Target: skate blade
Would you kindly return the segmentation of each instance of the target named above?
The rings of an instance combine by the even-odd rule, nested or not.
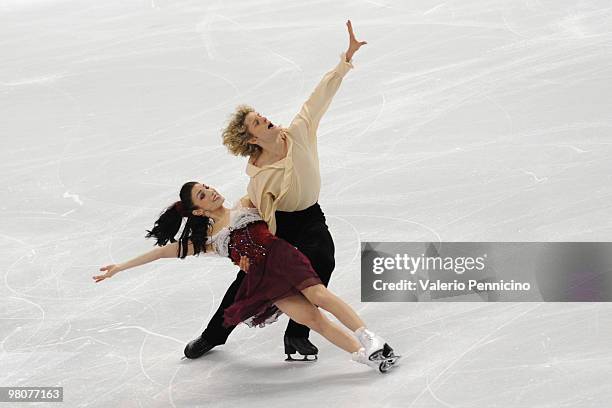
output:
[[[394,351],[386,342],[383,347],[370,355],[368,360],[378,362],[390,359],[394,357],[395,357]]]
[[[287,354],[287,358],[284,360],[287,362],[314,362],[318,360],[318,359],[317,355],[299,355],[301,358],[294,358],[291,354]],[[298,356],[298,355],[297,353],[296,356]]]
[[[379,366],[379,371],[382,373],[386,373],[391,369],[398,366],[398,362],[402,356],[398,355],[393,355],[393,356],[388,358],[388,359],[381,362]]]

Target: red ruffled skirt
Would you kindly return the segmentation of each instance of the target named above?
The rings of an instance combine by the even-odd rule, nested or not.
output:
[[[224,327],[233,326],[242,322],[252,327],[258,326],[262,327],[277,320],[281,312],[274,304],[277,300],[300,294],[302,289],[318,284],[323,284],[312,267],[308,258],[297,249],[286,241],[271,235],[265,223],[253,223],[242,229],[233,231],[230,239],[235,248],[239,247],[242,236],[250,238],[252,243],[259,244],[260,252],[264,256],[249,256],[250,267],[238,290],[233,304],[224,310]],[[240,257],[239,251],[230,250],[230,257],[235,261],[239,261]],[[246,251],[248,256],[250,251],[248,245]],[[243,234],[239,233],[243,230],[248,230]]]

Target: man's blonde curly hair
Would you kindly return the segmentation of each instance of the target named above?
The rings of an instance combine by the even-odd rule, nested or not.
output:
[[[245,105],[239,105],[231,115],[228,123],[222,133],[223,144],[226,146],[230,153],[235,155],[246,156],[258,155],[261,151],[261,147],[254,144],[248,143],[248,139],[253,136],[248,131],[244,121],[248,113],[255,111],[251,106]]]

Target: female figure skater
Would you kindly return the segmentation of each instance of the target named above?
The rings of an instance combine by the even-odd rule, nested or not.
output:
[[[276,126],[249,106],[239,105],[223,133],[223,143],[233,155],[249,156],[246,172],[251,178],[247,189],[250,200],[257,208],[273,234],[284,239],[297,248],[309,259],[322,284],[327,286],[335,265],[333,240],[328,230],[324,214],[318,203],[321,184],[316,134],[319,122],[329,106],[345,75],[352,67],[352,56],[366,41],[356,41],[350,20],[346,23],[349,36],[349,45],[337,66],[325,74],[288,128]],[[235,326],[223,326],[224,309],[232,304],[245,274],[241,270],[226,292],[218,309],[201,335],[187,344],[184,353],[189,358],[198,358],[214,347],[225,343]],[[309,328],[290,319],[284,338],[285,351],[289,361],[293,360],[291,354],[298,352],[307,360],[310,355],[316,357],[319,349],[308,340]]]
[[[99,268],[106,273],[92,277],[97,283],[121,271],[162,258],[177,257],[183,258],[187,255],[196,255],[203,251],[229,257],[247,273],[236,295],[234,301],[224,312],[224,325],[229,326],[244,322],[251,326],[263,326],[275,321],[281,313],[319,333],[335,345],[350,353],[353,360],[377,368],[382,372],[387,371],[399,358],[384,340],[367,329],[364,323],[354,310],[324,286],[306,257],[298,250],[286,241],[273,235],[257,210],[246,197],[231,209],[223,207],[224,199],[215,189],[196,182],[188,182],[181,188],[180,199],[162,213],[147,236],[156,238],[156,243],[160,247],[127,262]],[[317,306],[333,314],[342,324],[355,333],[356,339],[329,320],[318,310]],[[188,218],[178,243],[174,237],[180,228],[183,216]]]

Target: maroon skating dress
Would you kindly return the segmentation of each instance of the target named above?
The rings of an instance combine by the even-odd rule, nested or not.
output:
[[[233,326],[242,322],[252,327],[262,327],[277,320],[281,312],[273,303],[279,300],[291,296],[300,294],[301,289],[322,283],[307,257],[286,241],[273,235],[269,230],[266,223],[261,218],[256,208],[246,208],[239,204],[230,210],[230,225],[208,239],[219,255],[229,257],[235,262],[239,262],[242,255],[248,256],[250,265],[232,304],[224,312],[224,326]]]

